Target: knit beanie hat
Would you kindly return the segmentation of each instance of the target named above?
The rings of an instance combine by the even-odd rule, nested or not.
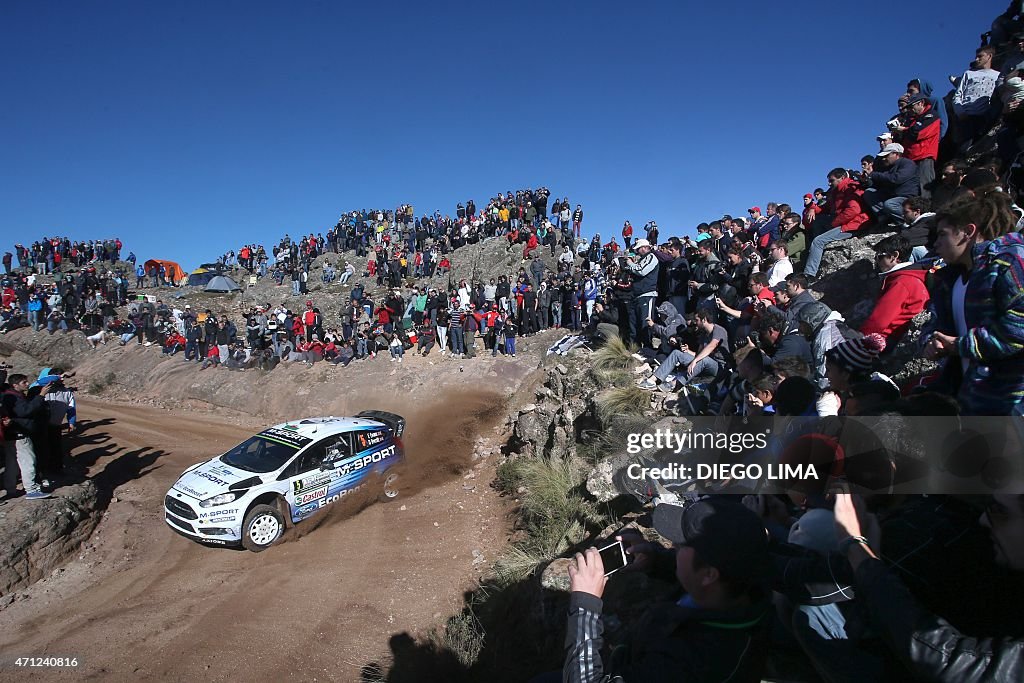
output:
[[[870,372],[879,355],[886,347],[885,337],[877,333],[872,333],[861,338],[848,340],[842,342],[828,351],[826,355],[828,359],[835,362],[848,371],[856,373],[865,373]]]

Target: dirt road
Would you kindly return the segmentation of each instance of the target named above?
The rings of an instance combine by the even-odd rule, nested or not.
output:
[[[91,464],[90,477],[114,463],[135,459],[142,475],[119,486],[97,531],[76,558],[56,574],[23,591],[23,597],[0,612],[0,652],[6,661],[12,656],[78,656],[78,669],[17,671],[13,677],[43,680],[359,680],[362,665],[387,658],[389,637],[406,631],[420,636],[460,608],[463,593],[488,566],[506,539],[503,504],[487,485],[493,474],[493,458],[464,478],[456,461],[467,461],[472,444],[464,437],[433,437],[432,443],[445,449],[446,461],[432,466],[419,480],[440,483],[387,504],[375,504],[352,516],[332,515],[327,521],[260,554],[201,546],[170,532],[162,518],[162,499],[167,489],[186,466],[225,450],[262,426],[246,417],[187,413],[85,400],[78,409],[86,424],[72,457]],[[411,419],[406,442],[416,439],[415,420]],[[487,561],[474,563],[474,551],[482,552]],[[437,422],[427,414],[421,422]]]

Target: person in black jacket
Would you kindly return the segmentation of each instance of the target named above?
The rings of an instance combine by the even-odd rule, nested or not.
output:
[[[735,501],[719,498],[699,501],[689,506],[657,505],[653,514],[655,529],[675,545],[671,551],[645,541],[635,532],[618,535],[638,569],[651,569],[678,580],[686,594],[677,602],[653,606],[630,631],[631,637],[608,657],[603,656],[602,596],[607,579],[600,553],[594,547],[576,556],[569,569],[571,591],[563,680],[570,682],[625,681],[730,681],[736,683],[760,681],[767,655],[767,627],[770,622],[770,601],[762,580],[770,566],[767,531],[758,516]]]
[[[835,526],[840,545],[853,571],[854,585],[858,597],[866,606],[872,627],[880,633],[884,642],[916,680],[964,683],[1024,680],[1024,641],[1019,628],[1015,634],[996,634],[983,638],[967,636],[948,622],[923,608],[896,574],[883,563],[864,535],[868,526],[863,501],[856,495],[838,494],[835,505]],[[996,561],[1014,574],[1013,582],[1019,584],[1020,573],[1024,571],[1024,495],[1001,494],[993,497],[981,520],[990,530],[996,553]]]
[[[881,224],[892,223],[901,224],[903,220],[903,203],[906,198],[920,195],[920,187],[917,166],[914,161],[903,157],[904,148],[898,142],[887,145],[879,154],[876,165],[883,168],[861,176],[861,186],[866,187],[862,201]]]
[[[3,444],[5,457],[4,484],[7,498],[15,497],[19,470],[27,500],[36,500],[49,498],[51,494],[43,492],[36,480],[36,455],[32,439],[41,438],[49,418],[46,396],[54,385],[46,383],[32,399],[27,398],[26,393],[29,387],[28,376],[16,373],[8,377],[9,385],[0,397],[4,411],[10,418],[10,423],[3,428],[4,439]]]

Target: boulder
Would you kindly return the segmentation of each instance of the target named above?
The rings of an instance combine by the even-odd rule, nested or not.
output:
[[[0,508],[0,581],[0,597],[27,586],[49,575],[75,553],[82,542],[88,538],[100,520],[100,512],[97,487],[90,479],[82,483],[60,489],[50,499],[39,501],[15,499]]]

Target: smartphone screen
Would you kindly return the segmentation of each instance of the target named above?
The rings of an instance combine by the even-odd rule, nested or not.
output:
[[[604,568],[604,575],[609,576],[623,568],[628,563],[624,548],[621,542],[618,541],[599,549]]]

